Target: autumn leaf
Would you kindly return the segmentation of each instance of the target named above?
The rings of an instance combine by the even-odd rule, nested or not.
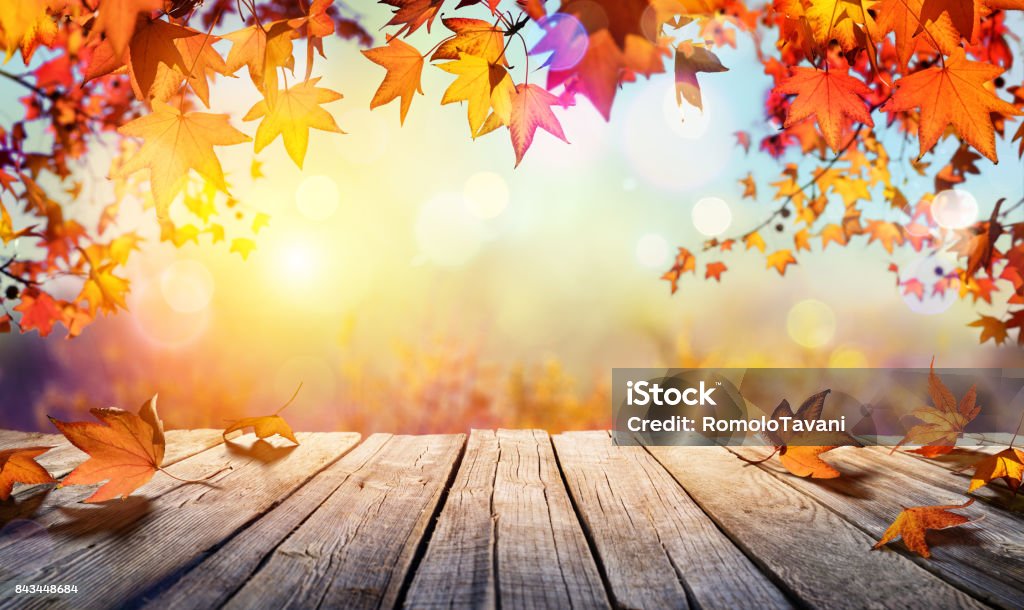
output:
[[[742,460],[752,464],[761,463],[778,454],[781,464],[791,473],[800,477],[823,478],[837,478],[842,473],[820,458],[822,454],[842,446],[861,446],[858,442],[847,434],[843,433],[783,430],[781,425],[778,432],[764,431],[763,436],[773,447],[772,453],[759,460],[752,460],[739,456]],[[771,420],[780,421],[784,418],[789,418],[789,422],[799,421],[809,423],[818,421],[823,411],[825,401],[831,390],[825,390],[809,397],[794,414],[787,400],[783,399],[770,416]]]
[[[370,107],[372,109],[388,103],[400,97],[400,121],[403,125],[415,92],[422,94],[421,79],[424,59],[417,49],[395,37],[391,37],[385,46],[362,51],[365,56],[375,63],[384,67],[387,71],[384,79],[371,100]]]
[[[308,145],[309,133],[310,128],[337,133],[343,133],[331,115],[320,105],[341,99],[342,95],[332,90],[316,86],[320,79],[316,78],[295,85],[279,92],[275,104],[268,110],[267,100],[261,100],[243,117],[243,121],[251,121],[262,117],[255,136],[255,152],[258,153],[277,137],[281,135],[286,151],[301,170]]]
[[[21,292],[19,304],[13,309],[22,314],[19,324],[23,333],[33,329],[38,330],[40,337],[49,335],[56,321],[60,320],[62,314],[58,303],[49,294],[34,287],[30,287]]]
[[[55,479],[41,466],[33,459],[53,448],[51,447],[27,447],[4,450],[0,450],[0,501],[9,500],[14,483],[37,484],[56,483]]]
[[[797,264],[796,260],[789,249],[782,249],[768,255],[766,261],[766,268],[774,268],[781,276],[785,275],[786,270],[788,266]]]
[[[103,33],[117,56],[122,56],[136,28],[136,23],[140,13],[150,13],[163,7],[163,0],[103,0],[99,4],[98,15],[91,31],[91,36],[96,37]]]
[[[972,492],[990,483],[994,480],[1003,479],[1012,492],[1017,492],[1024,477],[1024,451],[1013,447],[1009,447],[996,454],[984,457],[976,464],[968,492]]]
[[[890,542],[900,537],[908,549],[926,558],[930,557],[930,551],[926,541],[926,531],[953,527],[965,524],[970,521],[967,517],[950,511],[968,507],[974,502],[973,498],[960,505],[948,505],[904,507],[902,511],[884,533],[882,537],[872,548],[876,550],[881,548]]]
[[[849,131],[850,123],[855,122],[870,126],[874,124],[863,99],[871,93],[871,89],[861,81],[834,68],[830,70],[817,70],[812,68],[794,67],[792,76],[777,87],[778,92],[796,95],[784,125],[788,128],[814,115],[827,144],[836,152],[843,147],[843,131]]]
[[[705,279],[713,278],[717,281],[721,282],[721,275],[727,270],[727,266],[723,262],[717,261],[706,264]]]
[[[233,43],[225,61],[228,72],[234,74],[242,65],[247,66],[251,81],[272,105],[279,88],[278,83],[278,69],[283,68],[291,69],[295,63],[292,54],[292,40],[300,35],[295,29],[296,21],[277,21],[267,25],[257,24],[225,35],[224,38]]]
[[[700,72],[711,73],[728,71],[726,67],[722,65],[718,57],[705,48],[682,43],[676,48],[674,69],[677,103],[681,105],[684,99],[692,105],[703,110],[701,90],[696,74]]]
[[[468,18],[445,18],[441,22],[456,35],[445,40],[437,48],[430,58],[432,62],[441,59],[458,60],[461,53],[479,57],[491,63],[508,66],[504,53],[505,47],[505,38],[503,30],[486,21]]]
[[[901,68],[906,66],[921,41],[930,44],[946,55],[951,54],[953,49],[958,46],[961,37],[948,15],[940,15],[938,19],[927,19],[922,17],[925,0],[881,0],[877,10],[877,25],[883,34],[894,32],[895,45]]]
[[[928,391],[934,406],[915,409],[911,414],[922,423],[911,427],[901,441],[893,447],[892,451],[907,443],[927,446],[915,451],[929,457],[950,453],[967,425],[980,413],[980,406],[976,405],[976,386],[972,386],[964,395],[958,404],[952,393],[935,372],[933,359],[930,367]]]
[[[225,438],[230,432],[239,431],[248,427],[253,427],[255,435],[259,438],[267,438],[277,434],[291,441],[296,444],[299,444],[292,430],[283,417],[276,415],[245,418],[235,421],[225,429],[224,434]]]
[[[754,248],[764,252],[766,248],[766,244],[759,232],[755,231],[743,237],[744,244],[747,250]]]
[[[140,100],[147,101],[151,99],[165,101],[174,95],[187,75],[191,73],[191,66],[186,63],[178,45],[182,39],[202,36],[197,31],[161,20],[152,20],[141,24],[137,29],[129,45],[127,65],[133,89]]]
[[[467,114],[472,137],[479,134],[491,110],[500,124],[509,124],[511,118],[512,95],[516,89],[506,69],[481,57],[460,53],[459,59],[438,65],[440,69],[458,76],[454,82],[445,90],[440,104],[446,104],[464,101],[468,102]]]
[[[113,269],[115,265],[111,263],[98,268],[91,269],[87,278],[76,301],[88,301],[88,311],[91,317],[95,317],[97,310],[113,314],[118,308],[127,309],[125,298],[129,290],[129,281],[113,274]]]
[[[218,41],[218,37],[206,34],[177,38],[173,42],[181,55],[184,63],[188,68],[184,75],[185,79],[189,86],[204,105],[209,108],[209,75],[218,74],[227,76],[232,74],[225,61],[212,45]]]
[[[150,184],[159,217],[166,217],[168,209],[175,196],[184,188],[190,169],[194,169],[221,190],[228,189],[221,166],[212,147],[248,142],[250,138],[230,125],[228,115],[180,111],[176,108],[154,100],[152,113],[143,116],[119,128],[118,133],[126,136],[142,138],[143,144],[140,150],[120,167],[113,177],[125,177],[142,169],[150,169]]]
[[[52,417],[48,418],[70,442],[91,457],[62,479],[61,486],[107,482],[83,502],[100,502],[119,497],[125,497],[150,480],[157,470],[161,469],[165,448],[163,424],[157,414],[155,396],[142,405],[137,414],[114,408],[91,409],[90,413],[103,423],[85,422],[62,422]]]
[[[663,274],[661,278],[662,279],[670,282],[672,295],[678,290],[678,282],[682,274],[687,273],[696,273],[696,259],[692,253],[687,249],[679,247],[674,263],[671,269]]]
[[[948,126],[952,126],[964,140],[992,161],[997,163],[994,128],[991,113],[1015,116],[1020,114],[1016,107],[1002,100],[984,85],[1002,74],[1003,69],[993,65],[967,60],[964,49],[957,47],[942,66],[934,66],[903,77],[894,83],[895,93],[881,109],[890,113],[920,108],[919,141],[920,139],[920,157],[933,148]]]
[[[5,61],[9,60],[20,48],[24,60],[27,64],[37,43],[41,38],[45,40],[52,40],[57,30],[54,20],[49,13],[51,2],[46,0],[6,2],[0,12],[0,43],[6,51]]]
[[[233,432],[242,430],[248,427],[252,427],[257,438],[263,439],[268,438],[276,434],[298,445],[299,443],[291,428],[280,414],[286,408],[294,401],[302,387],[301,382],[290,399],[272,415],[244,418],[234,421],[224,430],[223,435],[226,441],[228,435]]]
[[[234,253],[238,253],[245,261],[251,253],[256,247],[256,243],[252,240],[247,238],[236,238],[232,240],[229,252]]]
[[[997,345],[1001,345],[1007,341],[1008,335],[1006,324],[998,318],[988,315],[981,315],[978,319],[968,324],[968,326],[982,329],[979,342],[984,343],[990,339]]]
[[[541,128],[567,143],[568,141],[557,118],[552,111],[552,107],[558,102],[557,98],[542,87],[532,84],[521,84],[516,87],[512,97],[509,127],[512,143],[516,156],[516,167],[521,162],[526,152],[532,144],[537,129]]]

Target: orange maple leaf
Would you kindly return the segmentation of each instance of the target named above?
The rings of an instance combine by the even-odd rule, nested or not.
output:
[[[671,293],[674,295],[678,288],[678,281],[683,273],[695,273],[696,265],[696,258],[688,249],[680,247],[678,251],[672,268],[662,275],[661,279],[669,281],[671,286]]]
[[[800,477],[823,478],[835,478],[840,476],[840,472],[822,459],[820,455],[841,446],[861,446],[854,438],[844,433],[798,432],[791,430],[784,431],[781,426],[778,432],[765,431],[762,436],[774,447],[772,453],[760,460],[752,460],[739,456],[742,460],[752,464],[764,462],[778,454],[781,464],[791,473]],[[831,390],[825,390],[809,397],[794,414],[788,402],[784,398],[771,415],[772,420],[781,421],[784,417],[791,421],[815,422],[820,418],[825,401]]]
[[[721,275],[727,270],[727,266],[723,262],[717,261],[706,264],[705,279],[713,278],[720,282],[721,280]]]
[[[973,498],[960,505],[948,505],[903,507],[902,511],[884,533],[882,537],[872,548],[876,551],[897,538],[902,537],[904,543],[908,549],[926,558],[930,557],[930,551],[925,538],[926,530],[944,529],[965,524],[970,521],[968,517],[951,512],[951,510],[966,508],[974,502]]]
[[[90,35],[96,37],[102,33],[110,43],[117,56],[122,56],[135,30],[138,17],[140,13],[148,13],[161,9],[163,5],[163,0],[102,0],[99,5],[98,13]]]
[[[14,483],[37,484],[55,483],[57,481],[33,459],[53,448],[51,447],[27,447],[4,450],[0,451],[0,501],[9,499]]]
[[[400,97],[400,123],[403,124],[416,91],[423,95],[421,80],[424,59],[416,48],[395,37],[391,37],[385,46],[362,51],[365,56],[373,62],[385,68],[387,72],[384,79],[371,100],[370,107],[372,109],[388,103]]]
[[[512,104],[509,125],[510,134],[516,157],[516,167],[520,163],[533,141],[537,129],[541,128],[567,143],[568,141],[557,118],[552,111],[552,107],[557,103],[557,98],[542,87],[531,84],[521,84],[516,87],[511,100]]]
[[[23,314],[19,323],[22,333],[34,329],[38,330],[40,336],[46,337],[52,330],[54,324],[62,318],[62,312],[59,303],[48,294],[33,287],[29,287],[20,294],[20,303],[13,309]]]
[[[996,317],[988,315],[982,315],[976,320],[966,326],[974,327],[982,329],[979,342],[984,343],[990,339],[999,346],[1007,341],[1008,337],[1008,331],[1006,325],[1003,321]]]
[[[911,414],[923,423],[910,428],[902,440],[893,448],[891,453],[907,442],[926,446],[913,451],[929,458],[949,453],[954,447],[958,438],[962,437],[966,425],[972,421],[980,411],[980,406],[976,405],[976,386],[972,386],[964,395],[958,404],[953,394],[934,371],[934,357],[930,366],[928,392],[934,406],[915,409]]]
[[[261,100],[243,117],[243,121],[251,121],[262,117],[255,136],[255,152],[258,153],[277,137],[281,135],[286,150],[293,161],[301,170],[308,145],[309,133],[310,128],[337,133],[344,133],[337,124],[331,114],[321,108],[322,104],[333,102],[341,99],[342,95],[332,90],[316,86],[320,79],[316,78],[300,83],[279,92],[275,104],[268,109],[267,100]]]
[[[62,422],[52,417],[48,418],[72,444],[88,454],[90,458],[76,468],[62,480],[61,485],[93,484],[108,481],[84,502],[100,502],[119,497],[127,497],[133,491],[150,480],[157,470],[161,469],[165,448],[164,429],[156,409],[156,395],[140,407],[138,415],[116,408],[97,408],[89,411],[103,423],[85,422]]]
[[[996,454],[981,459],[975,466],[975,470],[968,491],[972,492],[993,481],[1001,478],[1014,493],[1018,491],[1024,478],[1024,451],[1013,447],[1009,447]]]
[[[919,141],[920,139],[920,157],[933,148],[948,126],[952,126],[963,140],[994,162],[998,161],[991,112],[1015,117],[1021,113],[1017,108],[1001,99],[985,86],[1005,70],[992,64],[967,60],[964,49],[957,47],[942,66],[934,66],[903,77],[894,83],[895,93],[883,107],[888,113],[920,108]]]
[[[220,190],[227,190],[222,168],[212,147],[248,142],[250,138],[230,125],[228,115],[181,111],[173,106],[154,100],[152,112],[118,128],[120,135],[142,138],[144,143],[138,153],[131,157],[113,173],[113,178],[121,178],[143,169],[150,169],[150,184],[159,217],[165,218],[169,207],[175,196],[184,188],[190,169],[196,170]]]
[[[837,152],[843,145],[842,136],[853,121],[872,127],[873,123],[863,98],[871,94],[871,89],[861,81],[840,71],[836,68],[826,71],[803,67],[794,67],[792,76],[777,86],[778,92],[796,95],[785,123],[787,128],[812,116],[816,116],[818,124],[827,144]]]

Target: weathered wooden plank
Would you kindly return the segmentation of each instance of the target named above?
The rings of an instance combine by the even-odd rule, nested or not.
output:
[[[508,608],[589,608],[608,607],[609,603],[601,578],[561,478],[547,432],[537,430],[472,431],[460,469],[451,488],[426,553],[419,566],[404,604],[409,608],[495,607]]]
[[[33,523],[8,531],[0,543],[0,581],[9,589],[16,584],[38,582],[76,584],[80,592],[69,598],[11,596],[9,591],[0,591],[0,607],[42,607],[57,600],[78,607],[111,607],[129,605],[133,599],[195,562],[202,555],[280,501],[356,443],[359,435],[349,433],[299,434],[300,445],[255,440],[252,435],[201,453],[178,463],[172,470],[175,476],[194,479],[212,476],[206,484],[183,484],[161,474],[126,500],[109,502],[98,506],[63,506],[42,516]]]
[[[25,519],[39,516],[59,506],[78,502],[92,494],[97,486],[76,486],[54,490],[52,485],[38,485],[34,486],[17,484],[13,496],[16,502],[0,506],[0,526],[14,519]],[[206,429],[191,430],[169,430],[166,434],[166,449],[164,466],[170,466],[223,442],[220,430]],[[62,478],[89,456],[72,445],[61,435],[45,435],[47,444],[55,447],[36,460],[56,478]]]
[[[59,441],[64,439],[63,435],[50,433],[36,432],[29,432],[0,429],[0,450],[5,450],[19,447],[40,446],[52,446]]]
[[[965,526],[954,529],[929,533],[933,557],[927,560],[907,551],[897,542],[888,548],[902,552],[924,568],[991,604],[1007,608],[1024,608],[1024,537],[1020,534],[1024,520],[989,504],[978,503],[963,512],[975,519],[985,520],[979,527]],[[843,476],[835,479],[816,481],[789,476],[773,463],[764,463],[760,467],[775,474],[783,481],[841,514],[877,540],[905,506],[963,503],[966,486],[953,486],[940,478],[933,478],[937,486],[902,471],[898,456],[888,456],[872,451],[845,449],[832,460],[843,471]],[[750,459],[759,455],[757,451],[736,449]]]
[[[772,578],[806,606],[821,608],[890,607],[894,608],[983,607],[979,602],[897,553],[871,552],[872,537],[815,499],[797,490],[765,469],[748,466],[722,447],[650,447],[650,451],[668,470],[693,498]]]
[[[199,608],[215,608],[224,604],[257,571],[261,562],[345,481],[377,454],[391,436],[387,434],[375,434],[361,444],[359,450],[347,455],[319,473],[275,508],[238,533],[229,541],[189,570],[184,576],[148,596],[145,606],[153,609],[194,607]]]
[[[494,480],[500,455],[499,442],[494,432],[474,430],[469,437],[461,464],[446,499],[425,555],[418,566],[405,602],[407,606],[419,608],[460,607],[493,608],[496,602],[495,539],[495,517],[493,513]]]
[[[226,604],[231,608],[296,608],[319,607],[369,608],[392,607],[398,602],[414,557],[439,506],[440,499],[456,465],[465,441],[465,435],[430,435],[426,436],[393,436],[381,447],[357,448],[347,459],[360,464],[341,484],[266,560],[260,569]]]
[[[663,468],[642,447],[614,447],[607,432],[564,433],[553,437],[557,457],[578,511],[595,546],[616,605],[633,608],[738,607],[778,608],[791,606],[784,594],[724,535]]]

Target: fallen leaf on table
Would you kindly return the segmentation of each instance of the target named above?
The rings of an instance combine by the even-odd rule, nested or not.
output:
[[[976,464],[968,492],[972,492],[992,482],[1001,478],[1005,481],[1010,490],[1016,493],[1020,487],[1024,473],[1024,451],[1010,447],[997,454],[985,457]]]
[[[279,414],[294,401],[302,387],[301,382],[291,398],[272,415],[243,418],[233,422],[224,430],[223,435],[226,442],[230,433],[249,427],[253,428],[257,438],[264,439],[276,434],[296,444],[300,444],[290,426]]]
[[[778,453],[781,464],[791,473],[800,477],[823,478],[837,478],[841,473],[819,456],[840,446],[861,446],[854,438],[844,433],[837,433],[808,431],[796,432],[791,430],[783,432],[780,427],[780,432],[764,432],[764,436],[775,448],[770,455],[758,462],[740,458],[749,463],[757,463],[765,461]],[[797,420],[810,423],[816,421],[820,418],[826,398],[831,390],[825,390],[807,398],[794,414],[787,400],[783,400],[770,416],[772,420],[780,421],[784,417],[790,418],[790,425]]]
[[[931,364],[929,375],[929,394],[935,407],[923,407],[913,410],[912,415],[924,423],[911,427],[901,441],[894,447],[892,451],[907,443],[925,446],[911,451],[927,457],[934,457],[952,452],[958,438],[962,437],[965,427],[980,413],[980,407],[976,405],[976,386],[972,386],[965,394],[958,404],[953,394],[934,371],[934,358]]]
[[[969,507],[974,501],[973,497],[961,505],[948,505],[905,507],[885,532],[882,537],[872,548],[877,550],[900,536],[908,549],[926,558],[930,557],[930,552],[925,536],[927,530],[945,529],[969,523],[969,518],[950,511]]]
[[[0,451],[0,500],[7,500],[10,496],[14,483],[38,484],[55,483],[56,481],[45,469],[36,462],[34,458],[52,449],[52,447],[26,447]]]
[[[161,466],[164,458],[165,444],[163,424],[157,414],[155,396],[141,406],[138,414],[115,408],[99,408],[89,411],[103,423],[85,422],[63,422],[50,417],[51,421],[72,444],[88,454],[90,458],[76,468],[60,482],[61,486],[107,482],[83,502],[91,503],[126,497],[143,484],[147,483]]]
[[[232,432],[241,430],[247,427],[253,427],[257,437],[262,439],[270,437],[276,434],[281,436],[291,441],[296,444],[299,444],[291,428],[281,416],[277,415],[244,418],[234,422],[223,432],[224,438]]]

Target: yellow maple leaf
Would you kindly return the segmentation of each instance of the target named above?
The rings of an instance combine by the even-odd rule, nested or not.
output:
[[[516,90],[508,71],[502,66],[481,57],[460,52],[459,59],[437,66],[447,72],[458,75],[457,79],[448,87],[442,98],[441,103],[446,104],[462,101],[468,101],[467,114],[472,137],[478,135],[492,109],[495,117],[502,124],[509,124],[512,108],[512,96]]]
[[[112,177],[121,178],[143,169],[150,170],[150,184],[158,215],[164,218],[172,201],[185,185],[190,170],[195,170],[223,190],[227,189],[222,168],[213,147],[248,142],[250,138],[230,125],[228,115],[193,112],[182,112],[170,105],[154,100],[152,113],[131,121],[117,130],[121,135],[142,138],[144,143],[137,154],[129,158],[117,169]]]
[[[280,135],[288,154],[298,167],[302,168],[308,145],[309,128],[344,134],[330,114],[319,105],[342,99],[342,95],[332,90],[315,86],[321,79],[315,78],[278,92],[276,102],[270,107],[266,100],[262,100],[252,107],[242,120],[251,121],[262,117],[255,136],[255,151],[258,153]]]

